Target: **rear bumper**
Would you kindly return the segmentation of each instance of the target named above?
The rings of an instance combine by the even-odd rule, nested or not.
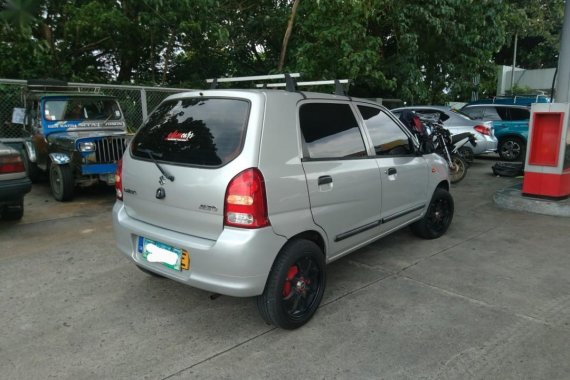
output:
[[[478,155],[486,153],[491,153],[497,151],[498,142],[496,138],[483,135],[476,137],[477,146],[473,150],[475,155]]]
[[[5,181],[0,181],[0,203],[8,203],[14,201],[18,201],[24,197],[31,189],[31,181],[27,178],[20,179],[16,179]]]
[[[133,219],[126,212],[122,202],[117,201],[113,208],[113,223],[117,245],[120,251],[138,265],[163,276],[190,286],[216,293],[233,296],[246,297],[259,295],[263,292],[267,278],[277,254],[286,241],[284,237],[275,234],[271,228],[252,230],[232,228],[225,228],[215,241],[165,229]],[[139,236],[159,241],[188,251],[190,256],[190,270],[175,271],[160,264],[146,261],[137,250],[137,240]]]

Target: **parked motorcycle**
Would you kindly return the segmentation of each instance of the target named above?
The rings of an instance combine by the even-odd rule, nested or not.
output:
[[[473,152],[465,145],[469,143],[476,147],[475,136],[471,133],[467,132],[453,135],[448,130],[444,128],[440,120],[429,119],[420,117],[411,111],[406,110],[400,114],[400,120],[412,133],[417,138],[420,143],[430,145],[429,151],[435,152],[444,158],[448,162],[450,181],[454,184],[459,182],[465,177],[469,165],[466,158],[463,155],[466,151]]]
[[[450,181],[454,184],[463,180],[466,175],[469,164],[465,158],[461,153],[466,144],[470,143],[474,146],[476,145],[475,136],[468,132],[452,135],[448,130],[444,128],[440,122],[436,122],[425,120],[421,120],[426,124],[429,131],[429,138],[434,147],[434,152],[440,155],[448,162],[450,173]]]

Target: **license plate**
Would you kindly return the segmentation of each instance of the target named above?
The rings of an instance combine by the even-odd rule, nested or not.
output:
[[[143,258],[150,262],[160,263],[165,266],[171,269],[179,271],[183,269],[188,271],[189,267],[189,253],[185,250],[171,246],[167,244],[142,237],[139,237],[137,246],[139,252]]]

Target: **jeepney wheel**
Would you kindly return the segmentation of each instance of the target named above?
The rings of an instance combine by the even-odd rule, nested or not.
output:
[[[34,183],[38,182],[41,178],[42,174],[41,170],[38,168],[37,163],[31,161],[29,157],[29,155],[26,149],[24,147],[23,151],[23,155],[25,167],[28,176],[30,180]]]
[[[309,321],[316,311],[323,297],[326,280],[325,260],[323,252],[314,242],[306,240],[291,240],[281,251],[274,263],[268,278],[263,294],[256,298],[257,307],[263,319],[268,323],[284,329],[294,329],[300,327]]]
[[[55,163],[51,163],[50,170],[50,185],[52,194],[55,199],[59,201],[68,201],[73,198],[74,188],[74,178],[72,168],[68,165],[59,165]]]

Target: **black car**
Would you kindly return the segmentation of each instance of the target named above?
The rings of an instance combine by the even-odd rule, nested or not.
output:
[[[0,214],[3,219],[12,220],[18,220],[22,218],[24,211],[23,198],[31,189],[31,182],[26,175],[26,170],[22,159],[18,151],[4,144],[0,143]]]

